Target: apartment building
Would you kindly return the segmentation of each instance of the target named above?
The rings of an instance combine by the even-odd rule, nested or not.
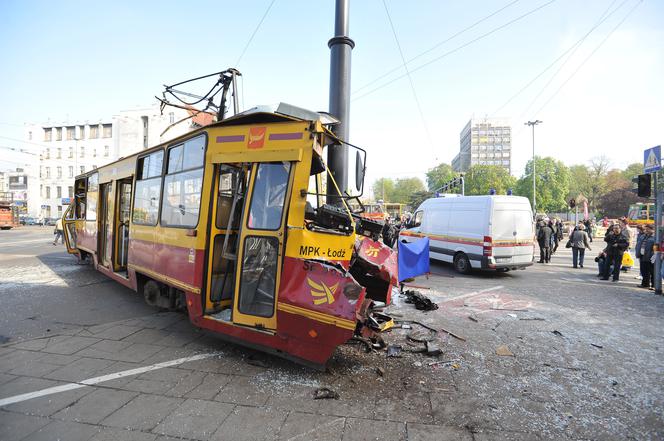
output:
[[[472,165],[494,165],[503,167],[511,174],[511,150],[512,146],[511,133],[511,127],[507,118],[472,118],[460,133],[460,150],[458,155],[453,159],[452,164],[453,169],[458,172],[466,172]]]

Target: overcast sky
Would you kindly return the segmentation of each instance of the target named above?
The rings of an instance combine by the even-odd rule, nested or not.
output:
[[[556,157],[568,164],[585,163],[599,155],[607,155],[615,168],[642,161],[642,149],[662,143],[664,136],[664,27],[664,2],[659,0],[527,0],[407,1],[385,0],[406,61],[428,51],[408,64],[412,89],[382,0],[351,0],[350,35],[357,43],[352,55],[352,91],[350,141],[368,149],[368,184],[378,177],[421,176],[438,162],[450,162],[459,150],[459,133],[472,115],[510,117],[513,129],[513,174],[519,177],[532,153],[531,133],[522,123],[536,118],[545,121],[536,128],[536,153]],[[28,122],[98,119],[134,106],[149,104],[162,85],[235,66],[243,73],[243,107],[282,101],[315,110],[328,110],[329,54],[327,42],[334,32],[334,0],[269,0],[173,2],[162,1],[66,2],[5,0],[0,7],[0,82],[3,100],[0,112],[0,170],[14,168],[28,159],[6,148],[38,148],[9,138],[22,138],[21,124]],[[270,4],[271,8],[241,59],[240,55]]]

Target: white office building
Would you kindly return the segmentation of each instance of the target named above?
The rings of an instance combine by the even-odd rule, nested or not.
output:
[[[472,165],[492,165],[501,166],[511,173],[511,127],[507,118],[472,118],[460,133],[460,152],[452,161],[452,168],[458,172],[466,172]]]

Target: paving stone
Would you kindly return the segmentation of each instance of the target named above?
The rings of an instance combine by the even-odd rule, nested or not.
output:
[[[65,441],[87,441],[93,436],[101,430],[96,426],[66,421],[53,421],[37,430],[24,439],[26,441],[51,441],[60,440]]]
[[[313,400],[313,394],[318,386],[306,386],[290,384],[276,390],[270,395],[265,407],[287,411],[298,411],[320,413],[328,415],[337,415],[337,413],[324,413],[317,411],[318,407],[318,400]],[[341,401],[339,400],[319,400],[322,401]]]
[[[86,423],[97,424],[109,415],[123,406],[137,395],[137,393],[119,390],[100,388],[88,394],[80,399],[74,404],[63,409],[54,415],[54,418]]]
[[[44,396],[23,401],[9,405],[3,408],[10,411],[42,416],[50,416],[63,409],[75,403],[81,398],[95,390],[91,387],[84,387],[76,389]]]
[[[445,440],[464,441],[474,441],[473,435],[469,430],[457,427],[438,425],[429,425],[414,423],[408,423],[407,426],[408,441],[441,441]]]
[[[18,349],[23,349],[33,351],[40,351],[46,348],[48,342],[57,337],[45,337],[41,338],[37,338],[18,342],[13,344],[12,347]],[[58,337],[63,340],[66,338],[63,336]]]
[[[0,372],[6,373],[12,370],[19,368],[28,366],[38,360],[42,354],[36,352],[24,350],[16,350],[0,356]]]
[[[50,353],[69,355],[73,354],[100,341],[96,338],[73,336],[65,336],[61,339],[55,337],[42,351]]]
[[[59,385],[64,383],[45,379],[29,377],[24,377],[18,376],[13,380],[1,385],[0,386],[0,397],[5,398],[16,395],[32,392],[43,389]]]
[[[8,372],[13,375],[17,375],[35,377],[41,377],[61,367],[60,365],[45,363],[41,361],[35,361],[24,366],[18,367]]]
[[[366,391],[359,388],[354,390],[343,390],[339,399],[334,399],[316,400],[312,403],[311,397],[312,391],[300,404],[309,406],[309,411],[325,415],[332,415],[362,418],[371,418],[375,413],[377,399],[371,391]]]
[[[258,388],[252,379],[246,377],[232,376],[230,380],[221,391],[214,399],[219,401],[244,405],[261,406],[265,405],[272,392],[265,389]]]
[[[90,441],[154,441],[158,435],[149,433],[137,431],[126,430],[115,428],[106,427],[101,429],[101,431],[91,438]]]
[[[345,422],[345,417],[325,416],[299,412],[291,412],[282,426],[278,435],[278,439],[286,441],[295,440],[336,441],[340,441],[344,430]]]
[[[395,421],[429,423],[433,422],[431,404],[427,393],[401,392],[376,400],[375,413],[375,418]]]
[[[122,389],[144,393],[152,394],[163,395],[170,389],[174,387],[175,383],[170,383],[159,381],[147,380],[134,378],[122,386]]]
[[[0,385],[4,384],[17,378],[17,377],[18,376],[1,373],[0,374]]]
[[[254,407],[236,406],[235,408],[214,434],[211,439],[215,441],[223,441],[227,440],[242,441],[254,441],[273,440],[287,417],[288,412],[271,408]]]
[[[139,363],[163,349],[162,347],[144,344],[134,344],[130,342],[110,340],[104,340],[87,348],[76,355],[98,358],[102,358],[119,361],[135,362]]]
[[[342,441],[381,441],[386,439],[395,440],[404,440],[408,439],[406,433],[406,428],[404,423],[396,422],[389,422],[376,420],[364,419],[348,418],[343,433]]]
[[[188,399],[163,420],[153,431],[159,434],[203,440],[208,440],[217,429],[221,423],[233,411],[234,405],[230,404],[194,399]]]
[[[55,370],[45,375],[44,378],[75,382],[79,382],[86,379],[94,377],[103,369],[108,367],[114,363],[113,361],[101,359],[85,357],[75,361],[69,365],[59,367]]]
[[[536,441],[542,439],[538,433],[528,433],[499,430],[482,430],[473,434],[473,441],[503,441],[507,440],[512,441]],[[557,436],[543,438],[546,439],[565,439],[567,437],[561,433]],[[598,438],[592,437],[583,439],[597,439],[608,440],[612,438]],[[623,439],[620,437],[614,439],[618,440]],[[575,436],[574,439],[578,439]]]
[[[147,395],[140,395],[109,416],[101,422],[102,425],[147,431],[153,428],[184,401],[182,399],[145,394]]]
[[[224,368],[224,363],[223,359],[224,355],[219,355],[208,358],[187,362],[179,365],[180,368],[215,373],[228,373]]]
[[[135,343],[154,344],[158,340],[162,339],[168,332],[156,329],[136,328],[137,332],[133,333],[122,340],[128,342]]]
[[[186,397],[190,398],[209,399],[213,399],[231,379],[229,375],[211,373],[199,372],[195,371],[191,374],[204,374],[205,376],[200,384],[186,394]]]
[[[208,374],[203,372],[193,371],[184,371],[185,375],[179,379],[177,383],[172,388],[165,392],[165,396],[184,397],[185,395],[189,398],[206,398],[204,397],[197,397],[188,395],[195,389],[202,385],[205,378]],[[211,392],[216,394],[221,388],[221,386]],[[212,399],[214,395],[207,398]]]
[[[48,363],[63,366],[68,365],[81,358],[73,355],[69,355],[55,354],[46,353],[42,356],[38,358],[39,363],[40,362]]]
[[[143,329],[135,326],[130,326],[122,324],[118,324],[107,328],[95,333],[90,330],[91,334],[98,338],[114,340],[121,340],[126,338],[140,331]]]
[[[27,436],[36,431],[50,422],[48,418],[12,413],[0,410],[0,438],[4,441],[18,441],[23,439]]]

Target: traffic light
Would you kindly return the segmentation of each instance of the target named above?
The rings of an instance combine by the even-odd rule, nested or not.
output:
[[[643,174],[637,176],[632,179],[632,182],[637,184],[637,188],[635,192],[636,192],[639,197],[647,198],[651,197],[651,174]]]
[[[570,208],[574,208],[576,206],[576,202],[574,198],[573,198],[569,200],[569,206]]]

